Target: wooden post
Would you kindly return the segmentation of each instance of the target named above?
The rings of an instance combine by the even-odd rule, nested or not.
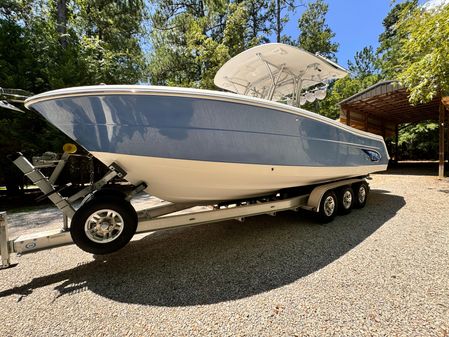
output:
[[[445,154],[445,143],[444,139],[445,127],[445,108],[443,102],[441,102],[439,108],[439,177],[440,179],[444,178],[444,174]]]
[[[445,120],[446,128],[446,137],[445,135],[446,144],[442,146],[449,155],[449,96],[443,96],[441,100],[442,105],[443,105],[442,109],[446,111],[443,112],[446,114],[446,122]]]
[[[398,144],[399,140],[399,124],[396,124],[395,129],[395,162],[397,163],[399,159],[399,148]]]
[[[449,96],[443,96],[441,100],[441,101],[444,106],[446,114],[446,153],[448,153],[449,155]]]
[[[7,268],[11,266],[10,262],[10,258],[8,230],[6,215],[6,212],[0,212],[0,251],[1,255],[0,264],[0,269],[2,269]]]
[[[350,112],[349,110],[345,110],[346,112],[346,125],[350,126]]]

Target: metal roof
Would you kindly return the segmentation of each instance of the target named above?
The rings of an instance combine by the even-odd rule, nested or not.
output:
[[[368,131],[386,136],[391,135],[395,128],[398,124],[419,122],[425,120],[438,120],[439,106],[441,98],[437,97],[430,102],[424,104],[412,105],[409,101],[409,96],[407,90],[397,81],[391,80],[380,82],[340,102],[341,110],[340,121],[358,129]]]
[[[388,93],[403,88],[401,84],[396,80],[388,80],[379,82],[372,86],[340,102],[340,106],[342,104],[358,100],[368,99],[367,98]]]

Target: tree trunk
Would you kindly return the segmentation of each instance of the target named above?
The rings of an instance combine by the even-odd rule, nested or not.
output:
[[[254,40],[257,36],[257,22],[258,18],[257,17],[257,13],[253,7],[253,14],[252,12],[253,21],[252,34],[252,38],[254,38]]]
[[[67,46],[67,39],[66,35],[67,31],[67,4],[66,0],[57,0],[57,31],[59,35],[59,39],[61,46],[65,49]]]
[[[276,26],[277,42],[280,43],[281,41],[281,0],[276,0]]]

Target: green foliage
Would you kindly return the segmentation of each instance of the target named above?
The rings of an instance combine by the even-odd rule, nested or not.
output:
[[[23,0],[14,2],[8,1],[0,2],[0,36],[4,37],[0,43],[0,86],[22,88],[36,93],[47,90],[70,86],[101,83],[135,83],[140,79],[144,68],[144,60],[139,40],[144,13],[143,0],[120,2],[107,2],[100,0],[83,0],[61,1],[66,7],[66,20],[61,23],[54,1],[37,1]],[[63,37],[59,30],[61,24],[65,24]]]
[[[377,55],[375,55],[374,50],[372,46],[367,46],[369,47],[364,47],[361,51],[357,51],[354,57],[354,61],[348,61],[348,69],[353,76],[357,78],[363,78],[375,74],[379,74],[379,70],[377,65],[378,61]]]
[[[378,65],[382,72],[382,77],[386,79],[395,79],[400,63],[399,53],[402,46],[402,43],[405,37],[402,31],[398,30],[398,25],[401,17],[405,17],[412,11],[418,7],[418,0],[408,0],[400,3],[398,3],[392,8],[383,21],[384,32],[379,35],[379,47],[377,51],[379,55]]]
[[[268,0],[246,0],[247,23],[247,33],[246,40],[248,45],[256,45],[262,42],[265,43],[269,42],[268,36],[271,31],[271,27],[269,23],[270,20],[273,16],[273,3]]]
[[[336,120],[340,113],[340,102],[345,99],[377,83],[380,79],[379,71],[376,65],[377,59],[372,47],[369,46],[356,53],[354,57],[354,61],[349,61],[349,70],[351,74],[330,84],[326,98],[321,101],[316,101],[313,103],[308,103],[305,108]]]
[[[186,34],[187,48],[194,57],[194,61],[199,67],[199,80],[191,86],[202,88],[214,88],[213,79],[218,70],[229,57],[230,53],[236,54],[244,50],[243,37],[242,20],[246,19],[245,7],[233,4],[229,8],[230,12],[225,26],[224,25],[223,35],[220,41],[211,37],[204,33],[207,24],[206,20],[199,20],[192,22]]]
[[[276,36],[276,42],[291,44],[293,41],[291,37],[286,35],[282,34],[285,25],[289,20],[289,14],[295,12],[297,6],[303,5],[301,0],[299,5],[297,5],[297,2],[293,0],[272,0],[269,5],[266,19],[267,19],[271,22],[270,29]]]
[[[347,76],[334,82],[329,91],[328,95],[325,100],[319,102],[319,110],[321,114],[330,118],[335,119],[339,116],[340,112],[340,107],[339,103],[343,100],[350,97],[363,90],[375,84],[379,81],[379,76],[375,74],[371,74],[360,78]]]
[[[438,137],[439,139],[438,123],[431,121],[426,121],[421,123],[405,125],[401,130],[399,136],[399,147],[401,155],[401,158],[405,158],[411,160],[417,160],[434,159],[438,157]]]
[[[212,5],[200,1],[187,7],[182,1],[174,4],[170,1],[164,0],[158,0],[155,4],[156,9],[152,19],[154,29],[151,35],[153,49],[150,55],[149,68],[151,83],[155,84],[183,86],[214,89],[213,79],[219,68],[231,57],[241,52],[259,41],[254,32],[248,36],[248,13],[246,3],[230,3],[225,6]]]
[[[142,76],[144,65],[144,59],[139,40],[142,32],[142,23],[145,17],[145,8],[143,0],[125,1],[77,0],[79,14],[74,19],[73,29],[80,38],[78,39],[79,55],[86,65],[86,71],[85,76],[95,83],[103,82],[109,84],[122,83],[136,83]]]
[[[410,95],[410,102],[414,104],[429,102],[435,97],[449,95],[449,24],[449,4],[433,10],[420,8],[416,8],[408,15],[403,14],[399,25],[398,26],[398,31],[403,38],[401,41],[402,45],[398,52],[399,60],[397,78],[409,91]]]
[[[143,77],[144,59],[140,44],[141,28],[144,17],[144,9],[143,0],[109,2],[101,0],[70,0],[64,1],[2,0],[0,4],[0,87],[24,89],[35,93],[64,87],[102,83],[135,83]],[[6,154],[20,150],[31,156],[47,151],[61,152],[62,146],[68,139],[39,116],[30,112],[25,114],[15,113],[0,109],[0,183],[16,184],[22,177],[6,158]],[[8,181],[2,181],[4,177],[8,177]]]
[[[408,11],[417,7],[419,1],[415,0],[406,0],[408,1],[401,2],[394,5],[383,21],[384,31],[379,36],[379,41],[380,45],[379,48],[379,52],[385,51],[391,48],[394,41],[397,35],[397,24],[404,11]]]
[[[395,5],[383,21],[385,30],[379,37],[378,59],[377,63],[381,71],[380,75],[387,79],[399,79],[411,92],[410,98],[413,103],[423,102],[430,99],[435,91],[436,81],[441,80],[434,76],[438,72],[429,60],[435,55],[434,50],[441,43],[447,42],[447,35],[438,42],[434,34],[441,34],[440,27],[432,27],[432,23],[426,22],[430,12],[423,12],[422,8],[418,8],[418,0],[409,0]],[[399,148],[402,159],[436,159],[438,155],[438,124],[430,121],[426,121],[421,123],[405,125],[399,132]],[[436,32],[432,32],[434,28],[438,28]],[[443,61],[439,66],[445,66]],[[425,44],[418,47],[421,42]]]
[[[332,42],[332,40],[335,36],[335,34],[327,24],[325,18],[328,11],[328,5],[322,0],[316,0],[316,1],[308,4],[306,10],[299,19],[298,24],[300,32],[298,39],[298,45],[302,48],[312,53],[318,53],[323,56],[335,60],[336,58],[335,53],[338,51],[338,43]]]
[[[0,20],[0,82],[4,87],[21,88],[28,89],[33,86],[32,81],[28,76],[30,70],[34,71],[37,65],[33,57],[33,54],[28,45],[25,39],[26,32],[23,28],[8,20]]]
[[[8,185],[8,190],[13,189],[14,191],[23,180],[23,176],[17,168],[7,159],[7,155],[16,152],[22,152],[28,156],[40,154],[45,151],[61,152],[62,144],[68,141],[67,137],[53,127],[48,125],[44,119],[32,113],[22,113],[14,112],[0,108],[0,185]]]

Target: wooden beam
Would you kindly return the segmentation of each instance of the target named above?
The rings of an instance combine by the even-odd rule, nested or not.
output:
[[[399,148],[398,144],[399,140],[399,124],[396,124],[395,131],[395,162],[398,162],[399,160]]]
[[[345,105],[345,108],[353,110],[365,111],[375,116],[389,120],[395,120],[396,123],[404,122],[404,119],[411,115],[415,115],[421,117],[422,120],[431,119],[438,119],[438,107],[440,100],[437,98],[426,104],[422,104],[415,106],[411,106],[405,95],[405,98],[394,102],[382,102],[380,99],[371,101],[360,101]]]
[[[444,172],[445,152],[445,143],[444,139],[445,127],[445,108],[443,102],[440,103],[439,112],[439,177],[440,179],[444,178]]]
[[[446,96],[442,97],[441,101],[443,104],[444,105],[447,107],[449,107],[449,96]]]

